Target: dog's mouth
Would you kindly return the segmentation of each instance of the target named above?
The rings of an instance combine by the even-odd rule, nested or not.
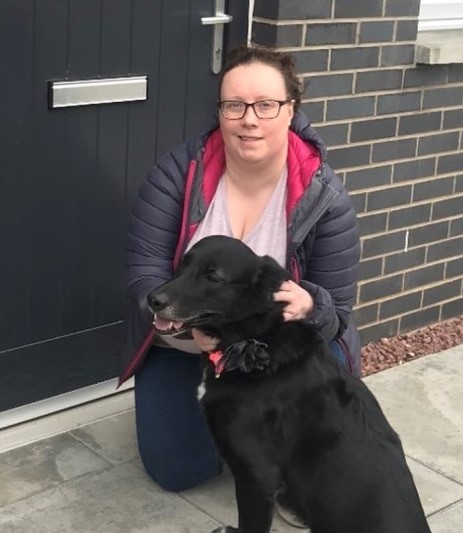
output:
[[[186,318],[180,319],[174,319],[166,317],[156,313],[154,316],[154,326],[156,331],[159,335],[170,336],[174,335],[177,336],[189,332],[192,328],[204,326],[209,323],[211,318],[219,314],[215,312],[206,312]]]

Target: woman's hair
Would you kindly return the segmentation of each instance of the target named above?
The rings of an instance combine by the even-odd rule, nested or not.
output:
[[[227,57],[227,61],[221,75],[219,88],[221,88],[225,74],[236,67],[253,63],[258,62],[272,67],[279,71],[283,77],[285,83],[288,98],[294,100],[294,110],[296,111],[300,105],[304,87],[302,81],[296,73],[295,61],[293,57],[288,53],[277,51],[275,49],[258,45],[240,45],[230,51]]]

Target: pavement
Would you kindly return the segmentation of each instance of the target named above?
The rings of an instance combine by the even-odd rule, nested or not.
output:
[[[209,533],[213,528],[225,523],[237,524],[232,479],[229,473],[200,487],[178,494],[166,493],[154,484],[144,471],[137,454],[133,408],[115,415],[0,454],[0,533]],[[364,380],[375,394],[392,425],[401,436],[409,465],[415,480],[433,533],[462,533],[463,522],[463,345],[370,376]],[[300,531],[287,526],[276,517],[271,531],[275,533]]]

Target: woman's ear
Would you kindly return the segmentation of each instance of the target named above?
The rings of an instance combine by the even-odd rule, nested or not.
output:
[[[287,104],[288,110],[289,118],[289,122],[291,125],[291,122],[294,116],[294,100],[292,100]]]

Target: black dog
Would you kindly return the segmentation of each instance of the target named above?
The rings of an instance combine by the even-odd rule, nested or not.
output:
[[[406,463],[400,440],[387,421],[374,397],[361,380],[353,377],[339,365],[321,336],[304,321],[282,322],[282,304],[273,301],[272,295],[288,277],[288,273],[269,257],[258,257],[241,241],[221,236],[213,236],[199,241],[185,256],[173,279],[155,290],[148,298],[161,334],[186,331],[196,327],[221,340],[217,352],[203,355],[204,375],[202,405],[211,431],[222,455],[234,474],[240,526],[219,528],[215,533],[268,533],[271,527],[275,494],[282,489],[291,508],[311,529],[312,533],[430,533],[414,482]]]

